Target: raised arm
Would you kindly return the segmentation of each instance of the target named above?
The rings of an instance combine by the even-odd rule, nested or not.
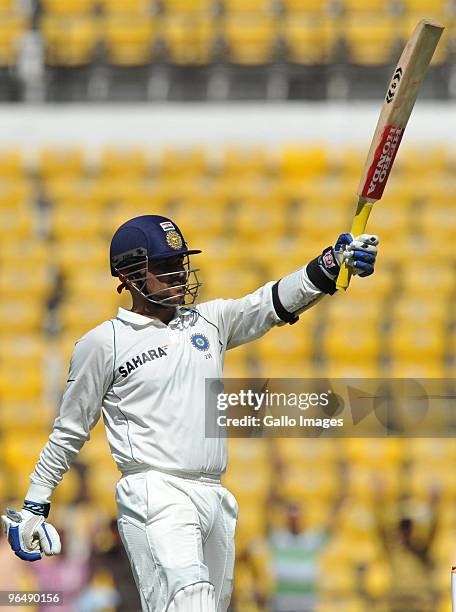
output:
[[[225,339],[227,350],[259,338],[274,326],[294,323],[298,321],[299,315],[319,302],[324,295],[336,293],[335,282],[344,259],[356,275],[367,276],[373,273],[377,251],[378,237],[370,235],[363,235],[355,239],[349,234],[341,234],[334,247],[328,247],[317,257],[302,268],[285,276],[278,281],[268,283],[250,294],[239,299],[217,300],[222,335]]]

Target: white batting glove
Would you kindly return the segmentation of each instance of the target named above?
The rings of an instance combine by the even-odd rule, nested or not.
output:
[[[42,553],[48,556],[56,555],[61,552],[61,545],[60,538],[56,530],[51,524],[47,523],[43,514],[36,514],[30,510],[24,509],[17,511],[7,507],[6,515],[1,516],[4,531],[13,550],[18,557],[27,561],[34,561],[42,559]],[[37,508],[44,505],[36,504]]]
[[[339,268],[344,260],[351,269],[353,275],[358,275],[362,277],[371,275],[374,271],[379,241],[378,236],[369,234],[362,234],[354,238],[349,234],[342,234],[338,239],[334,248],[334,252]]]

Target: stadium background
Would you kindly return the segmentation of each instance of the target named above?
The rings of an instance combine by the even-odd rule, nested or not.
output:
[[[115,314],[119,301],[107,264],[107,245],[114,229],[125,219],[140,213],[163,213],[176,219],[191,245],[205,250],[198,260],[204,285],[202,298],[239,296],[300,266],[349,227],[357,185],[388,77],[405,40],[420,17],[438,17],[447,27],[406,136],[383,201],[374,210],[368,227],[382,237],[377,273],[305,314],[298,325],[271,331],[266,338],[227,354],[226,376],[454,377],[456,336],[454,325],[456,216],[454,212],[454,101],[455,4],[440,0],[161,0],[23,0],[0,0],[0,295],[0,506],[20,504],[34,464],[54,418],[74,341],[91,327]],[[456,447],[452,438],[429,439],[230,440],[230,462],[225,482],[238,496],[240,507],[234,610],[402,611],[449,611],[449,567],[456,559]],[[138,610],[134,584],[113,523],[116,472],[100,424],[55,493],[51,519],[63,533],[65,555],[29,567],[12,555],[3,537],[0,541],[0,588],[57,588],[67,593],[67,610]],[[412,546],[398,545],[412,522]]]

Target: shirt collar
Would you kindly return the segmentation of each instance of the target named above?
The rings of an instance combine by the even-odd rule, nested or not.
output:
[[[117,318],[121,320],[135,325],[144,327],[150,325],[157,327],[167,327],[165,323],[155,318],[150,318],[123,308],[119,307]]]
[[[119,306],[117,318],[128,323],[144,327],[150,325],[159,328],[168,327],[167,325],[158,319],[154,318],[150,318],[123,308]],[[178,307],[176,310],[176,317],[170,321],[169,326],[172,327],[178,327],[184,317],[193,317],[196,310],[185,307]]]

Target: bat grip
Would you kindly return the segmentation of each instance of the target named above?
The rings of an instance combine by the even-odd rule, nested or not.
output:
[[[359,201],[350,232],[354,237],[364,233],[373,204]],[[350,282],[351,273],[344,260],[341,266],[337,279],[336,284],[337,289],[345,291],[348,287]]]

